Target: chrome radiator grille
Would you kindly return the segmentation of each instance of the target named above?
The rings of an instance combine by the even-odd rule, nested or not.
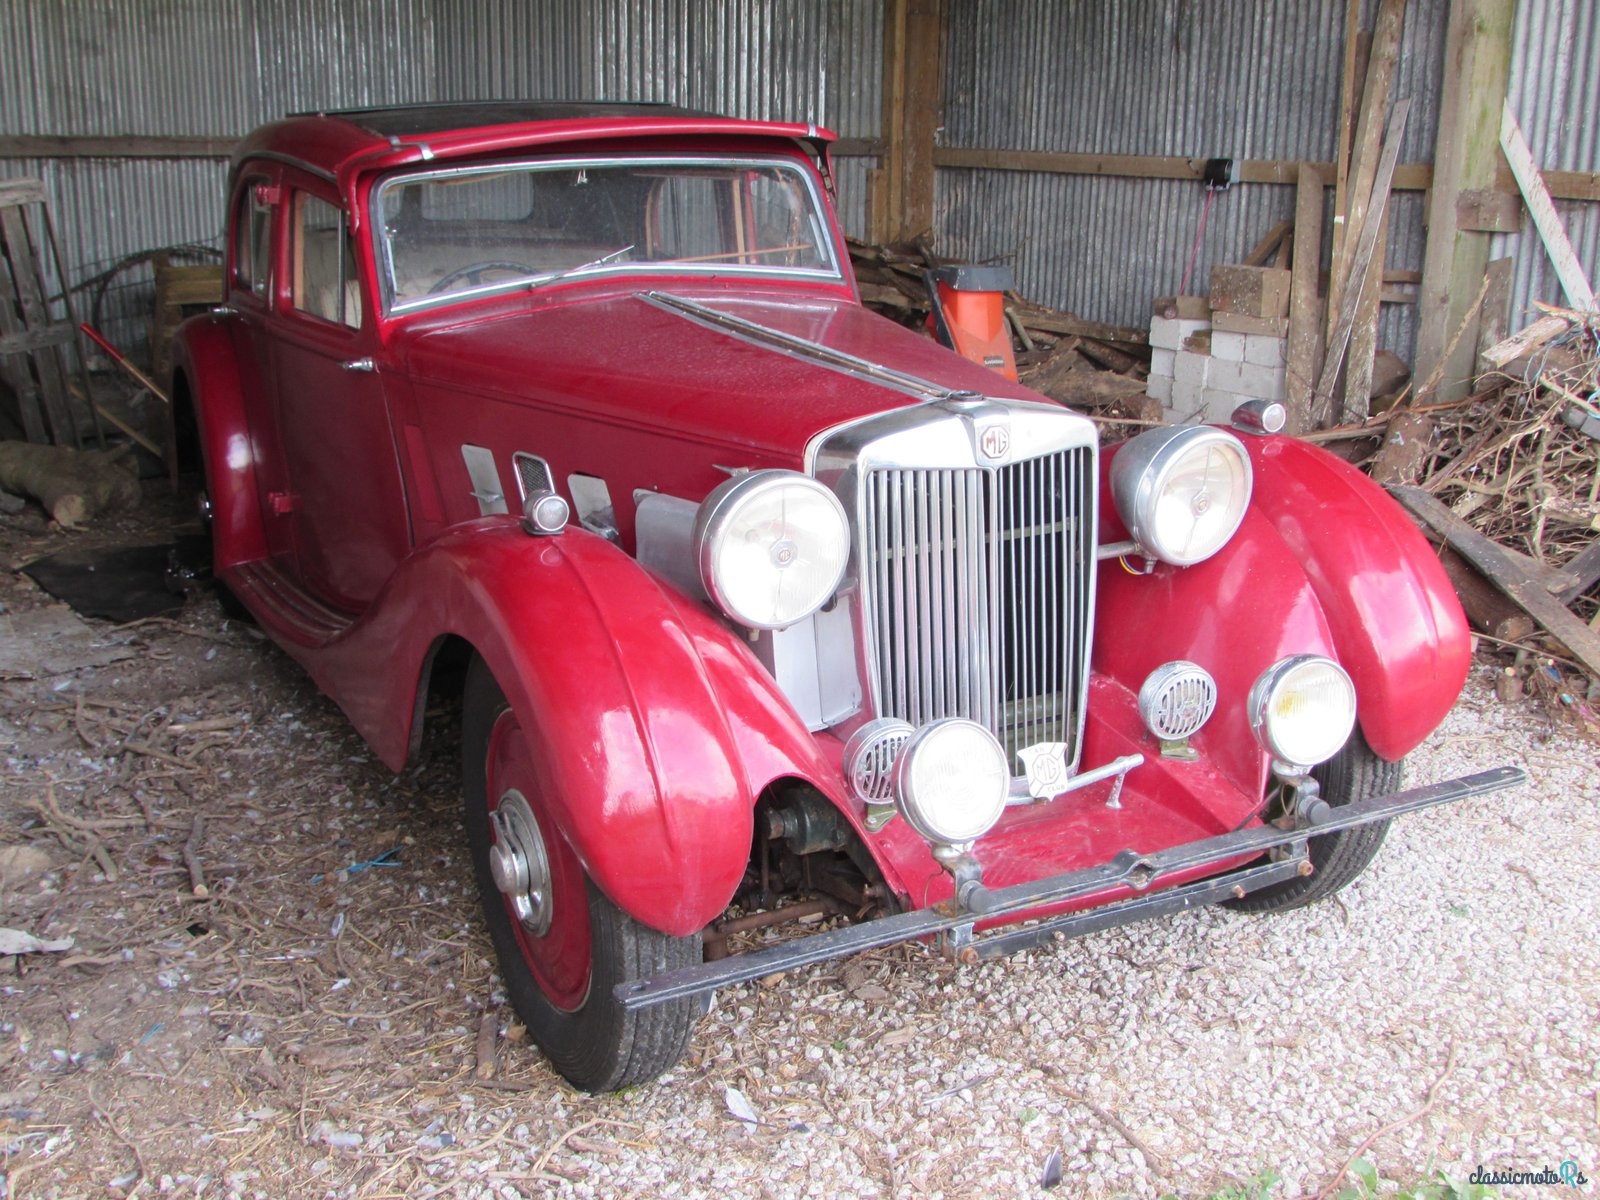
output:
[[[997,735],[1009,754],[1042,741],[1067,743],[1069,763],[1077,757],[1078,705],[1087,671],[1093,558],[1091,514],[1092,451],[1080,448],[1012,464],[997,470],[878,468],[865,475],[860,562],[869,654],[878,715],[901,718],[915,725],[957,715],[982,723]]]

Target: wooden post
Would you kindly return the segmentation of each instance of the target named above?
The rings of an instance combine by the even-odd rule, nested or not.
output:
[[[1351,147],[1358,88],[1357,80],[1362,0],[1348,0],[1345,24],[1345,36],[1338,136],[1333,178],[1335,193],[1331,242],[1333,263],[1336,267],[1342,257],[1347,234],[1344,214],[1347,210]]]
[[[1467,395],[1478,338],[1473,332],[1458,340],[1456,352],[1446,357],[1448,345],[1478,293],[1487,268],[1491,233],[1461,228],[1457,202],[1462,191],[1494,188],[1501,157],[1499,133],[1509,71],[1515,0],[1451,0],[1433,177],[1428,209],[1428,234],[1418,306],[1419,320],[1415,377],[1424,378],[1441,369],[1443,382],[1435,400],[1446,401]]]
[[[1297,186],[1293,241],[1290,315],[1287,372],[1287,432],[1298,434],[1310,428],[1311,401],[1321,349],[1322,314],[1318,298],[1318,281],[1321,259],[1324,184],[1313,166],[1307,162],[1300,167]]]
[[[1380,151],[1379,138],[1386,122],[1404,22],[1405,0],[1380,0],[1363,83],[1362,99],[1354,135],[1345,228],[1354,237],[1370,216],[1367,212]],[[1363,419],[1367,415],[1386,243],[1388,206],[1373,215],[1380,223],[1376,254],[1365,275],[1357,276],[1350,271],[1356,243],[1346,240],[1341,257],[1333,264],[1330,277],[1329,305],[1331,314],[1342,313],[1346,289],[1361,293],[1347,359],[1343,411],[1345,419]]]
[[[943,0],[886,0],[883,85],[884,95],[883,124],[885,145],[882,212],[886,227],[874,233],[882,241],[910,240],[930,232],[933,222],[935,133],[940,121],[942,72]]]
[[[884,0],[881,137],[884,147],[874,197],[872,239],[880,244],[893,241],[898,232],[903,204],[901,197],[904,169],[905,64],[906,60],[905,39],[907,0]]]

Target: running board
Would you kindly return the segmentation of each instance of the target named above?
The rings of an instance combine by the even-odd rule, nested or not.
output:
[[[332,608],[303,590],[275,565],[264,559],[238,565],[225,572],[223,581],[248,609],[298,643],[314,647],[323,645],[337,638],[354,624],[356,616]]]

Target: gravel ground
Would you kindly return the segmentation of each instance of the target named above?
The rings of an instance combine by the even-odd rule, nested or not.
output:
[[[133,657],[52,680],[0,684],[0,841],[52,848],[34,815],[47,778],[64,815],[101,827],[120,878],[57,857],[51,872],[2,898],[0,923],[77,939],[76,956],[29,955],[0,986],[0,1196],[1035,1197],[1051,1151],[1062,1153],[1061,1196],[1203,1196],[1271,1169],[1284,1177],[1274,1197],[1318,1192],[1361,1145],[1386,1176],[1406,1183],[1442,1169],[1538,1170],[1569,1159],[1600,1176],[1600,748],[1556,734],[1532,707],[1500,705],[1480,677],[1413,763],[1408,782],[1423,783],[1508,762],[1527,767],[1531,786],[1403,819],[1368,874],[1331,903],[1271,918],[1208,909],[974,967],[956,968],[913,945],[722,992],[681,1067],[650,1086],[599,1099],[573,1093],[523,1044],[493,975],[461,844],[448,735],[425,766],[397,780],[372,761],[342,719],[289,662],[197,600],[177,623],[117,634]],[[197,810],[208,812],[210,900],[187,897],[180,849]],[[495,1079],[475,1079],[475,1047],[482,1024],[499,1034]],[[400,869],[338,871],[399,842]],[[114,723],[129,711],[147,751],[118,752]],[[13,576],[3,587],[8,612],[43,602]]]

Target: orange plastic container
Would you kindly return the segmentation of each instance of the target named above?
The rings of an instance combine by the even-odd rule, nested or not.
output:
[[[995,370],[1011,380],[1018,379],[1011,338],[1004,311],[1004,294],[1015,287],[1010,267],[957,265],[940,267],[927,273],[927,282],[933,303],[931,320],[939,340],[970,360]]]

